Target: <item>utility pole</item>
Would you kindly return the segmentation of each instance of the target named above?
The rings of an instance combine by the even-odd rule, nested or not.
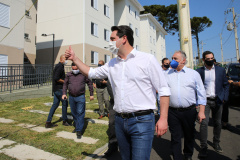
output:
[[[234,26],[235,39],[236,53],[236,57],[238,61],[239,59],[239,52],[238,39],[237,30],[236,19],[237,17],[234,11],[234,7],[232,7],[233,18]]]
[[[223,53],[222,40],[222,33],[220,34],[221,44],[221,52],[222,62],[222,66],[223,64]]]
[[[181,50],[182,50],[186,53],[188,61],[187,67],[193,68],[193,59],[192,42],[191,27],[190,18],[189,1],[190,0],[177,0],[178,16],[179,28],[180,46]]]

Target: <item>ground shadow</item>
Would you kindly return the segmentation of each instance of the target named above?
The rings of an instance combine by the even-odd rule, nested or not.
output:
[[[171,156],[170,145],[170,141],[166,139],[162,138],[158,138],[157,136],[154,136],[152,147],[155,151],[161,158],[163,160],[171,160],[170,154]]]

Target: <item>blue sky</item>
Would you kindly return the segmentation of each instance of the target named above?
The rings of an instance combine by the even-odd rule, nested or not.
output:
[[[189,0],[190,6],[190,17],[200,17],[207,16],[212,22],[212,26],[206,29],[199,34],[199,40],[204,42],[203,51],[209,50],[213,52],[217,61],[221,61],[221,52],[220,37],[220,33],[222,33],[223,53],[224,61],[228,58],[227,62],[231,62],[230,58],[232,58],[232,61],[236,61],[236,53],[235,40],[234,31],[227,31],[227,24],[225,24],[225,21],[229,22],[233,22],[233,16],[232,12],[225,15],[224,12],[228,9],[234,7],[235,13],[239,15],[237,20],[238,38],[240,38],[240,0]],[[167,57],[170,58],[175,51],[180,49],[180,44],[176,33],[176,36],[166,35],[166,49]],[[156,4],[168,6],[171,4],[176,4],[178,0],[138,0],[142,6],[148,5],[152,5]],[[196,39],[192,39],[193,49],[193,54],[196,52],[197,55],[197,46]],[[202,53],[201,46],[200,44],[200,53]],[[240,41],[237,42],[240,43]]]

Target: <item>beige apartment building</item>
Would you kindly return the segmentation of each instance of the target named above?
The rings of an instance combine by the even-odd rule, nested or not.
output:
[[[162,57],[166,57],[165,40],[165,35],[167,35],[165,31],[152,15],[148,14],[142,16],[139,12],[145,10],[137,0],[71,0],[71,2],[64,0],[40,0],[38,3],[37,47],[36,64],[55,64],[59,62],[60,55],[65,53],[65,50],[71,45],[79,58],[88,65],[92,66],[96,66],[99,60],[103,60],[107,62],[114,57],[109,51],[104,48],[108,46],[111,32],[111,26],[116,25],[128,25],[134,30],[134,47],[138,50],[150,53],[154,54],[160,63]],[[152,42],[145,40],[150,38],[152,36]],[[146,30],[146,24],[149,29],[150,30]]]
[[[37,5],[36,0],[0,0],[0,65],[17,64],[35,64],[36,52],[36,42],[35,38],[36,32],[36,21]]]

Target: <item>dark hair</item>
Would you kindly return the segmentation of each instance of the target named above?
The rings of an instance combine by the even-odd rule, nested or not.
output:
[[[167,61],[168,59],[168,58],[163,58],[162,61],[162,65],[166,59]]]
[[[210,51],[206,51],[202,53],[204,54],[202,56],[204,60],[206,56],[206,55],[211,54],[213,54],[213,58],[214,56],[215,55]]]
[[[124,36],[125,34],[127,37],[128,41],[131,46],[133,46],[134,42],[133,34],[134,34],[133,30],[128,26],[126,25],[123,25],[119,26],[112,26],[111,29],[112,33],[113,31],[117,31],[117,36],[120,38]]]
[[[74,63],[72,63],[71,66],[76,66],[76,64]]]
[[[213,62],[216,62],[216,59],[213,59]]]

